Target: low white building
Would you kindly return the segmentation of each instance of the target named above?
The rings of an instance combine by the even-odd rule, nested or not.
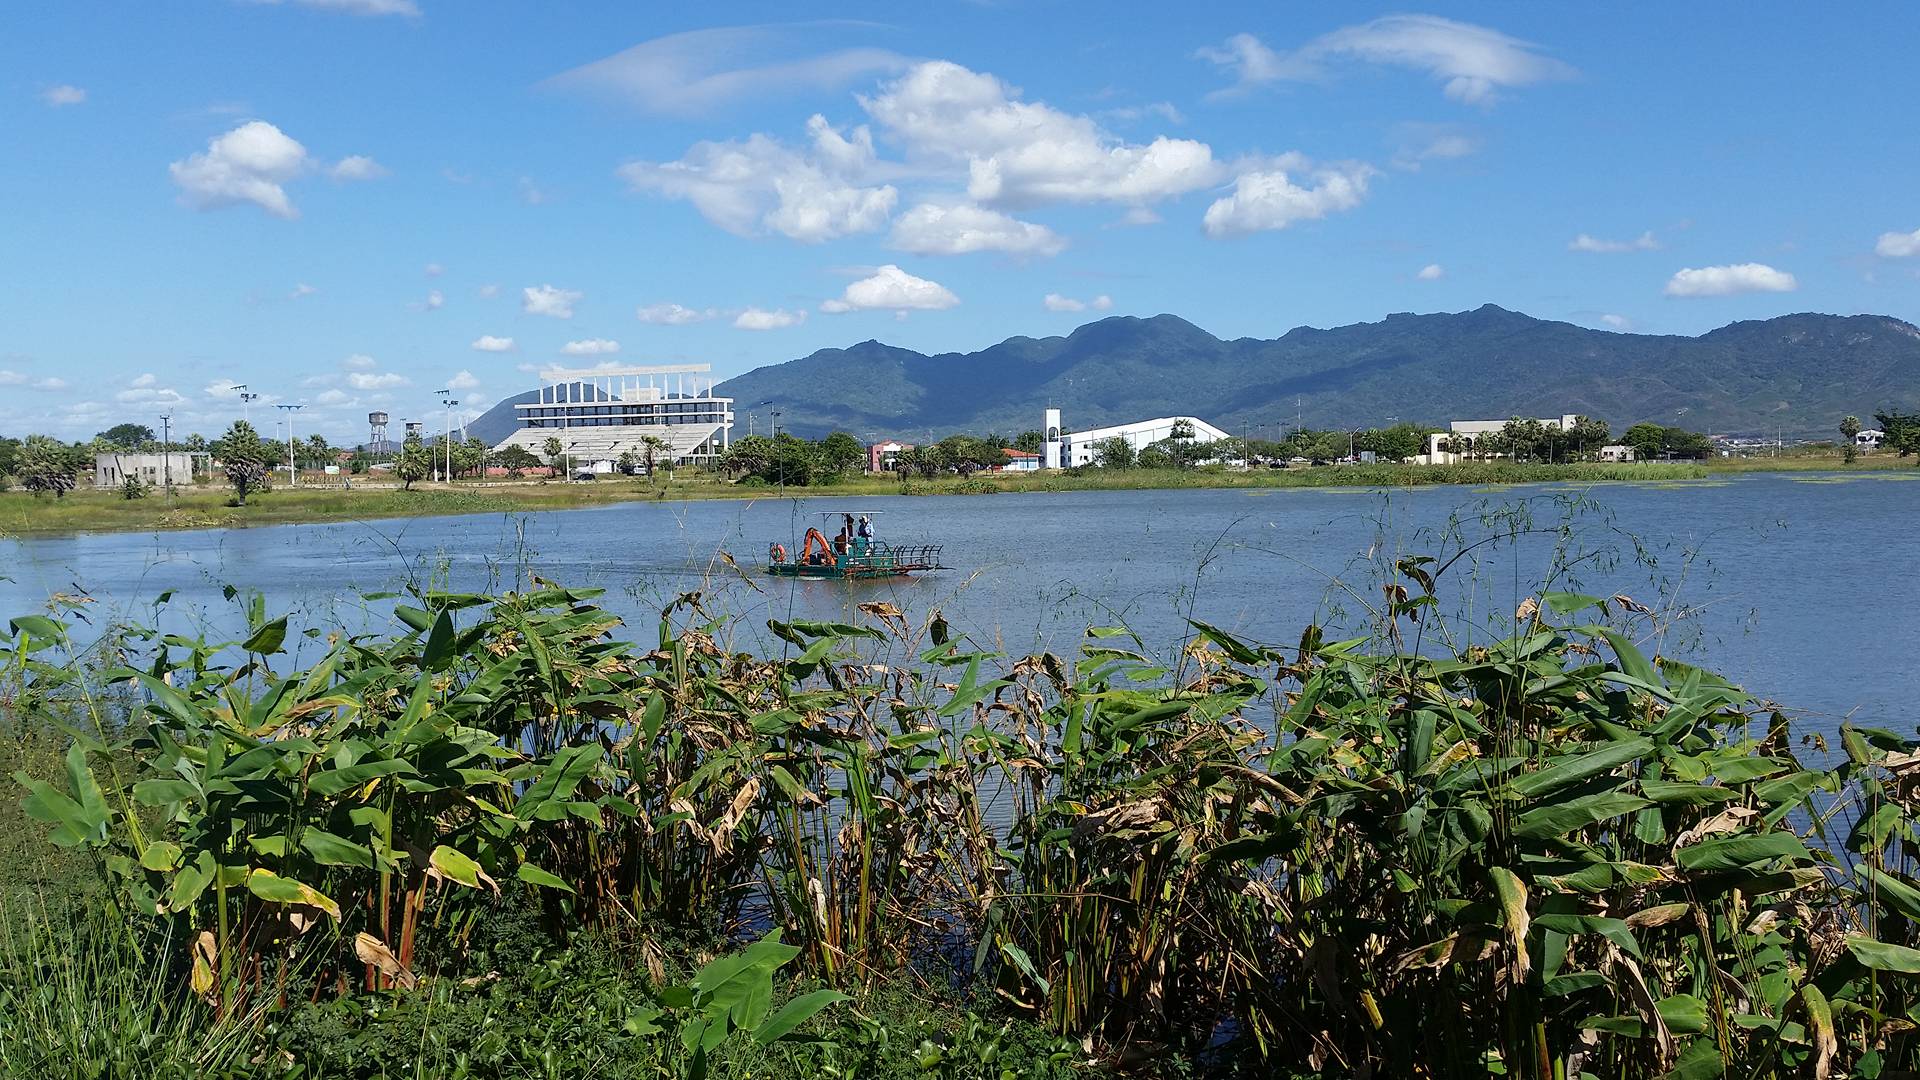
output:
[[[1436,432],[1429,435],[1426,452],[1415,459],[1418,464],[1455,464],[1467,457],[1467,449],[1486,437],[1498,434],[1512,418],[1495,420],[1457,420],[1450,423],[1449,432]],[[1548,429],[1564,431],[1571,429],[1580,417],[1574,414],[1566,414],[1556,418],[1537,418],[1537,422]],[[1456,447],[1452,452],[1444,448],[1450,442]]]
[[[1865,448],[1876,449],[1881,446],[1885,438],[1885,432],[1877,429],[1866,429],[1858,432],[1855,436],[1855,442],[1857,446]]]
[[[1632,462],[1636,460],[1636,452],[1632,447],[1622,444],[1613,444],[1601,447],[1598,453],[1598,461],[1617,463]]]
[[[1069,433],[1059,437],[1060,449],[1059,462],[1062,467],[1085,466],[1097,463],[1100,444],[1115,438],[1125,439],[1136,453],[1155,443],[1173,437],[1176,425],[1183,423],[1191,428],[1191,441],[1203,444],[1228,439],[1228,433],[1196,417],[1188,416],[1169,416]],[[1054,426],[1054,414],[1049,413],[1050,426]]]
[[[95,488],[120,488],[128,478],[135,478],[157,488],[166,484],[185,485],[194,483],[197,457],[203,465],[208,455],[181,451],[167,453],[111,452],[95,454]]]

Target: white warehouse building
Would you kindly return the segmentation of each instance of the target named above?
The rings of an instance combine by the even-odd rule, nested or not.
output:
[[[656,460],[665,463],[682,460],[713,461],[727,451],[733,419],[733,399],[713,396],[709,364],[691,364],[583,369],[550,369],[541,373],[545,384],[534,401],[515,405],[519,427],[492,449],[498,451],[516,445],[545,460],[547,439],[558,438],[574,469],[604,473],[613,471],[624,453],[645,454],[646,438],[656,438],[666,449],[656,449]]]
[[[1053,468],[1092,465],[1096,463],[1100,444],[1116,437],[1125,439],[1136,452],[1172,436],[1176,425],[1183,422],[1192,428],[1192,442],[1203,444],[1230,438],[1228,433],[1201,419],[1189,416],[1170,416],[1062,434],[1060,409],[1047,409],[1045,415],[1045,434],[1047,438],[1043,466]]]

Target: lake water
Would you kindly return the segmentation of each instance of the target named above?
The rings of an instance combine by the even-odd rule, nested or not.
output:
[[[956,631],[1009,652],[1075,649],[1086,626],[1126,624],[1153,650],[1170,651],[1186,636],[1189,615],[1258,641],[1292,646],[1308,623],[1364,631],[1367,605],[1379,603],[1382,568],[1404,553],[1448,556],[1525,520],[1533,530],[1516,542],[1487,542],[1453,563],[1440,590],[1461,634],[1494,634],[1554,566],[1571,564],[1560,586],[1600,595],[1622,592],[1661,611],[1648,648],[1702,663],[1830,731],[1844,717],[1910,733],[1920,692],[1920,579],[1914,575],[1920,484],[1901,472],[1847,475],[1766,475],[1674,484],[1534,485],[1495,490],[1437,487],[1389,492],[1319,489],[1044,493],[980,496],[631,503],[579,511],[0,541],[0,615],[42,611],[51,595],[86,596],[94,624],[124,618],[228,638],[245,622],[223,586],[262,589],[272,610],[309,625],[385,628],[392,601],[362,601],[359,595],[424,581],[469,590],[506,588],[529,572],[566,585],[606,588],[605,605],[629,619],[635,639],[649,639],[665,601],[698,589],[714,609],[736,615],[735,646],[779,647],[764,630],[767,618],[859,619],[855,603],[889,600],[917,624],[937,608]],[[944,542],[950,571],[911,580],[862,583],[776,579],[757,572],[774,540],[793,548],[809,523],[832,535],[839,521],[813,515],[842,509],[877,510],[881,538],[898,543]],[[166,589],[175,593],[163,610],[149,604]],[[717,556],[724,550],[747,572],[734,571]]]

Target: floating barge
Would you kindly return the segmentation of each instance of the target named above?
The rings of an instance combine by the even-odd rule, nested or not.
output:
[[[941,564],[943,544],[896,545],[857,535],[845,528],[831,540],[816,526],[807,530],[798,550],[790,553],[785,545],[777,542],[770,544],[767,573],[786,577],[860,580],[901,577],[948,568]],[[852,515],[841,512],[824,512],[821,517],[846,517],[851,523]]]

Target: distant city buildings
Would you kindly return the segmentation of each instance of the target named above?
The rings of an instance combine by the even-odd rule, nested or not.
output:
[[[709,364],[547,370],[540,374],[546,382],[533,401],[515,405],[519,427],[493,448],[497,452],[516,445],[545,461],[547,440],[557,438],[573,470],[610,474],[627,452],[645,456],[651,444],[656,461],[716,462],[728,449],[733,418],[733,399],[714,396]]]

